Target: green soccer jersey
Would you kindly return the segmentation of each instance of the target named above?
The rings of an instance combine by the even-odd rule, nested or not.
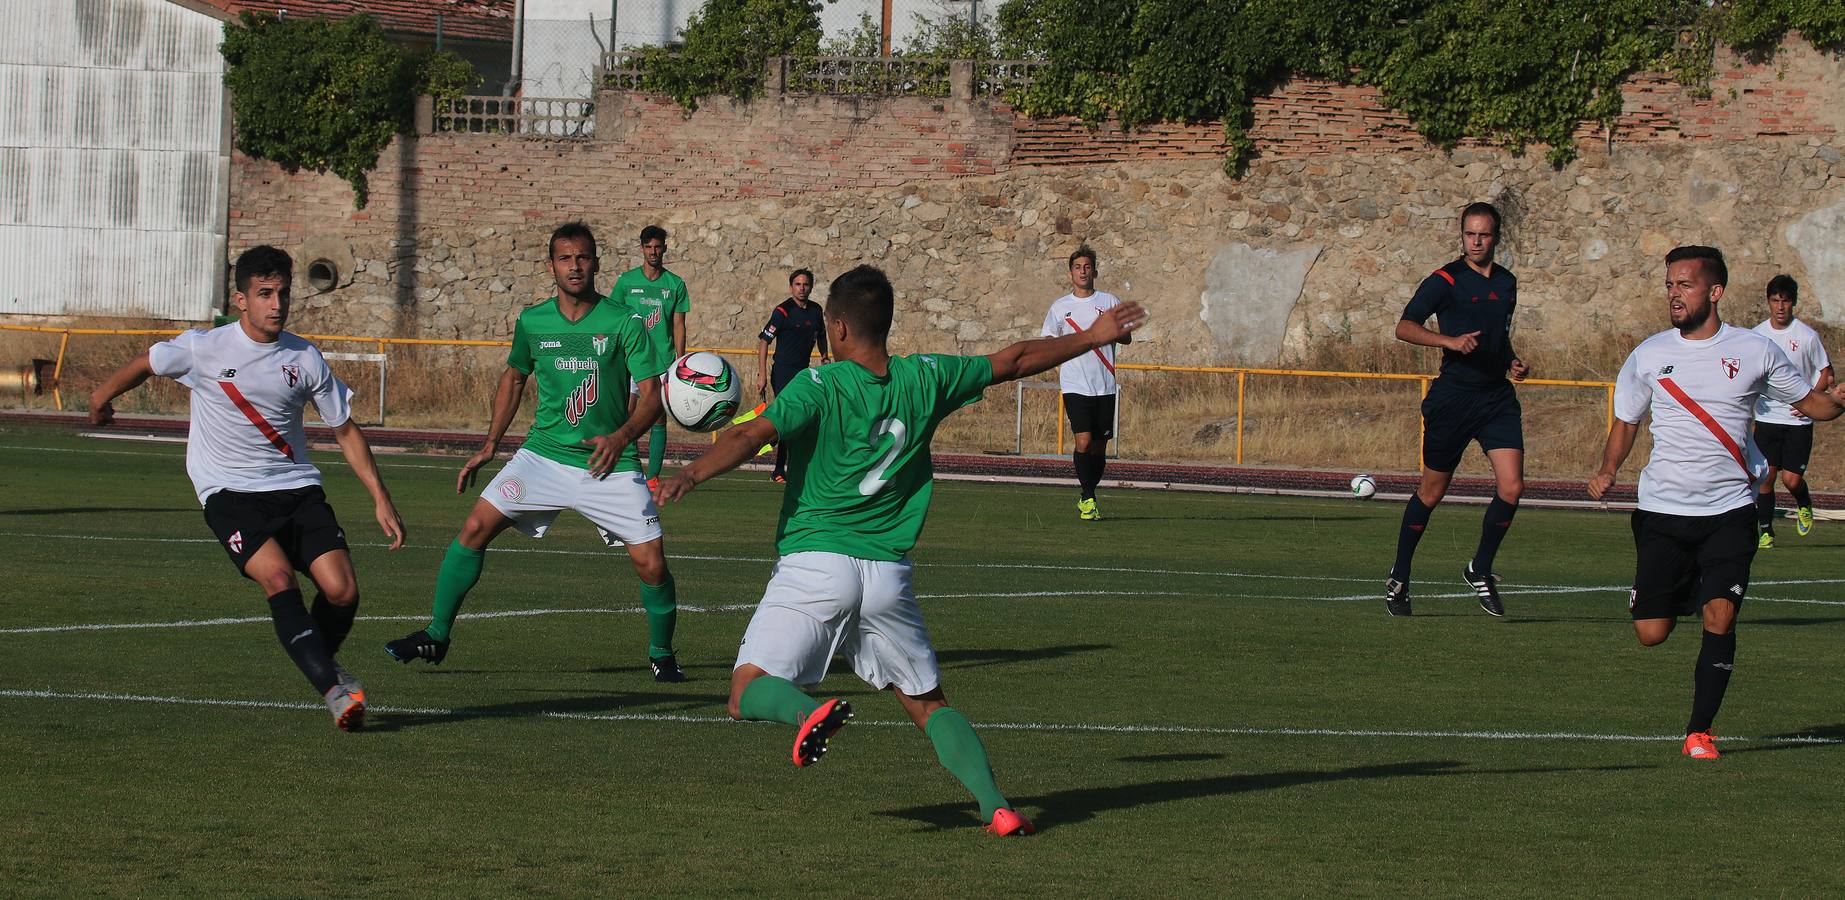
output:
[[[544,458],[585,469],[593,449],[581,441],[616,431],[627,420],[628,380],[659,376],[667,367],[644,332],[641,315],[628,305],[601,298],[582,319],[572,323],[559,312],[557,297],[521,311],[516,323],[507,365],[523,373],[537,376],[535,421],[522,447]],[[632,444],[625,448],[613,471],[635,471],[640,468]]]
[[[670,271],[664,270],[657,280],[648,280],[639,266],[621,274],[617,280],[611,295],[635,306],[641,312],[647,333],[664,361],[669,364],[677,357],[671,336],[671,322],[673,314],[690,312],[689,296],[684,280]]]
[[[778,551],[784,555],[805,551],[826,551],[869,560],[900,560],[912,549],[923,526],[932,494],[931,441],[939,423],[954,411],[979,399],[994,375],[988,358],[925,354],[891,358],[887,376],[877,377],[855,362],[839,362],[803,371],[785,387],[763,413],[775,426],[788,455],[790,466],[778,531]]]

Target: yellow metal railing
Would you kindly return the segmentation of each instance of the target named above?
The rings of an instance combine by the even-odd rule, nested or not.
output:
[[[1237,379],[1235,457],[1236,464],[1243,464],[1245,391],[1250,377],[1327,378],[1418,382],[1421,396],[1425,397],[1435,376],[1423,374],[1330,371],[1228,366],[1183,366],[1124,363],[1117,366],[1117,370],[1195,374],[1235,375]],[[0,324],[0,330],[61,335],[53,375],[54,382],[60,377],[71,336],[171,336],[181,333],[182,329],[137,329],[61,327]],[[510,347],[511,341],[377,337],[340,335],[300,334],[304,338],[319,342],[345,342],[375,345],[382,354],[388,345],[419,346]],[[1518,383],[1525,386],[1549,386],[1600,389],[1606,393],[1606,427],[1613,427],[1615,383],[1603,381],[1531,378]],[[757,357],[758,348],[689,348],[747,360]],[[60,389],[53,387],[53,398],[57,409],[64,410]],[[1058,428],[1057,453],[1062,455],[1064,428]],[[1063,411],[1061,393],[1058,398],[1059,417]]]

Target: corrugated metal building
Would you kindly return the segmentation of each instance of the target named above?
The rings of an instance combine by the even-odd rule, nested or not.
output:
[[[225,273],[230,134],[219,45],[225,13],[194,0],[4,0],[5,23],[0,23],[0,312],[19,314],[124,316],[201,321],[219,308]]]

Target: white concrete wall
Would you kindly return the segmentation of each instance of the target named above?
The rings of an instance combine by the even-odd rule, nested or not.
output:
[[[5,0],[10,19],[0,31],[0,313],[127,316],[187,320],[208,319],[219,303],[226,252],[224,241],[229,166],[219,20],[163,0]]]

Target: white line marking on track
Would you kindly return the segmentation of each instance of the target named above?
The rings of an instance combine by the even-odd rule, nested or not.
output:
[[[1508,740],[1559,740],[1640,743],[1682,741],[1682,735],[1644,735],[1566,732],[1533,732],[1486,730],[1346,729],[1319,727],[1193,726],[1175,725],[1014,722],[981,722],[980,729],[991,730],[1116,734],[1192,734],[1238,736]],[[230,708],[325,712],[323,703],[197,698],[119,693],[0,689],[0,697],[15,699],[145,703]],[[735,725],[729,717],[642,713],[575,713],[546,711],[513,713],[436,708],[400,707],[367,704],[371,712],[470,718],[547,718],[583,721],[660,722]],[[1752,737],[1725,736],[1725,742],[1773,742],[1820,745],[1845,744],[1845,739],[1799,735]],[[854,719],[856,727],[914,727],[909,721]]]

